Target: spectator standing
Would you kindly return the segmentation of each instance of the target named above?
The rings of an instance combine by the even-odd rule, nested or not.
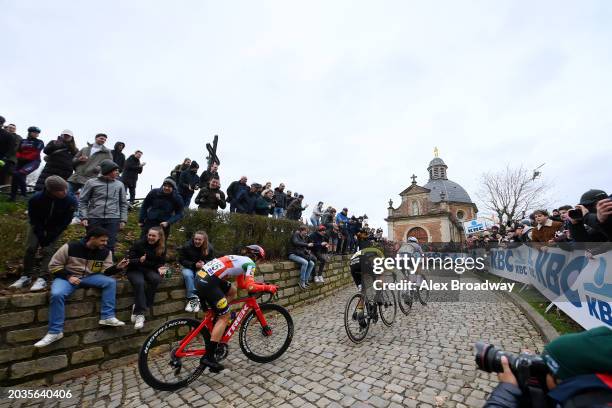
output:
[[[327,250],[328,246],[328,238],[326,234],[326,227],[320,224],[315,232],[312,232],[309,236],[309,241],[313,244],[312,251],[313,256],[317,259],[318,268],[315,274],[314,278],[314,282],[324,284],[323,271],[327,260],[324,254]]]
[[[138,149],[135,153],[129,156],[125,163],[121,179],[124,185],[129,192],[130,196],[129,202],[134,205],[136,198],[136,188],[139,175],[143,172],[143,167],[147,164],[144,162],[140,162],[143,152]]]
[[[35,190],[41,192],[44,188],[44,182],[48,176],[56,175],[66,180],[70,177],[73,171],[73,159],[78,152],[72,131],[65,129],[57,139],[49,142],[43,151],[47,155],[44,159],[46,163],[37,180]]]
[[[285,217],[286,215],[286,211],[291,203],[294,199],[294,198],[291,191],[289,190],[288,189],[286,193],[285,210]]]
[[[554,242],[555,234],[563,227],[563,223],[549,219],[549,213],[545,210],[537,210],[533,213],[537,224],[533,230],[531,237],[532,241],[542,243]]]
[[[258,191],[261,187],[261,185],[257,183],[253,183],[248,191],[244,190],[244,189],[239,192],[237,196],[234,200],[236,203],[236,212],[240,213],[249,214],[254,214],[257,200],[259,196]]]
[[[12,181],[11,186],[10,201],[15,201],[18,188],[22,196],[26,197],[27,190],[26,185],[26,180],[27,176],[36,170],[40,166],[41,160],[41,152],[44,147],[44,143],[38,139],[41,131],[38,127],[32,126],[28,128],[28,137],[20,142],[16,155],[17,162],[12,174]]]
[[[22,139],[22,137],[16,133],[16,127],[14,124],[10,124],[3,128],[3,126],[5,119],[0,116],[0,160],[4,161],[4,166],[0,167],[0,184],[6,185],[11,184],[12,176],[12,172],[17,161],[16,154]]]
[[[237,208],[237,200],[242,193],[248,191],[249,187],[247,184],[247,176],[242,176],[239,180],[231,183],[226,190],[227,194],[227,202],[230,203],[230,212],[236,212]]]
[[[326,227],[328,231],[330,230],[335,219],[335,210],[330,206],[328,206],[322,214],[321,217],[321,225],[327,226]],[[332,212],[334,213],[332,216]]]
[[[353,253],[356,251],[357,241],[357,234],[361,228],[361,224],[355,216],[351,216],[347,227],[348,237],[348,241],[347,248],[349,253]]]
[[[83,187],[79,199],[79,204],[81,220],[81,224],[88,229],[96,227],[103,227],[108,233],[108,247],[113,253],[118,231],[125,227],[127,220],[127,202],[124,184],[118,180],[119,173],[119,169],[116,163],[111,160],[106,159],[100,163],[100,176],[96,178],[88,180]]]
[[[189,208],[194,191],[198,189],[199,187],[200,178],[197,174],[199,168],[199,164],[195,161],[192,161],[189,168],[186,170],[181,172],[179,179],[178,187],[179,193],[184,203],[184,208]]]
[[[308,204],[302,208],[302,204],[304,196],[299,194],[290,204],[287,209],[287,218],[293,220],[300,220],[302,213],[308,206]]]
[[[209,186],[210,182],[211,179],[215,178],[220,180],[220,177],[218,172],[219,164],[215,162],[213,162],[210,167],[210,168],[201,173],[199,184],[201,187],[205,186]]]
[[[288,258],[300,265],[300,278],[299,285],[301,289],[305,289],[309,286],[308,282],[315,265],[314,259],[309,250],[314,247],[314,243],[308,243],[306,239],[308,231],[308,227],[304,226],[300,226],[298,230],[293,233],[288,246]]]
[[[321,223],[321,217],[323,213],[323,202],[318,202],[317,206],[313,209],[312,214],[310,218],[311,224],[316,227],[317,227],[322,224]]]
[[[269,215],[273,214],[274,208],[274,204],[273,200],[274,194],[271,189],[266,189],[259,195],[258,195],[255,206],[255,214],[267,217]]]
[[[124,143],[119,141],[115,143],[114,148],[111,152],[113,162],[115,162],[119,167],[119,172],[122,173],[124,169],[125,160],[126,160],[125,156],[123,152],[125,145]]]
[[[41,348],[63,338],[63,330],[65,318],[65,302],[77,288],[102,288],[101,305],[101,318],[98,324],[115,327],[124,326],[124,322],[118,320],[115,316],[116,286],[116,280],[109,276],[114,274],[123,269],[129,264],[125,259],[113,266],[112,252],[106,247],[109,233],[102,228],[92,228],[87,234],[83,240],[74,241],[64,244],[53,256],[49,264],[49,270],[55,277],[52,283],[50,296],[48,333],[38,342],[33,346]]]
[[[56,244],[62,233],[70,223],[78,205],[76,199],[68,191],[67,182],[61,177],[55,175],[47,177],[45,181],[43,190],[32,196],[28,202],[28,209],[29,227],[26,242],[26,249],[23,261],[23,272],[20,278],[9,287],[14,288],[21,288],[30,283],[34,276],[34,270],[36,259],[36,254],[39,248],[42,256],[38,277],[29,291],[38,291],[46,288],[49,276],[48,269],[49,262],[56,249]]]
[[[340,233],[338,239],[338,252],[342,254],[347,254],[348,238],[348,209],[344,207],[341,212],[336,215],[336,222],[338,225]]]
[[[182,172],[188,170],[191,164],[191,159],[189,158],[185,158],[182,164],[180,164],[176,165],[174,169],[171,171],[170,178],[171,178],[177,183],[179,183],[180,176]]]
[[[102,133],[98,133],[95,138],[94,144],[88,146],[81,149],[75,156],[73,160],[73,164],[75,171],[68,179],[68,181],[73,193],[79,191],[88,180],[98,176],[100,169],[100,164],[105,160],[112,160],[112,155],[110,150],[104,145],[107,139],[107,135]]]
[[[221,191],[220,186],[220,181],[216,178],[212,178],[209,182],[208,186],[200,189],[199,193],[196,197],[195,202],[198,205],[199,209],[205,209],[218,210],[218,208],[225,209],[226,207],[226,203],[225,194]]]
[[[176,191],[178,187],[172,178],[166,178],[160,188],[153,189],[147,195],[141,207],[139,218],[139,226],[142,228],[141,237],[145,236],[151,227],[162,226],[166,240],[170,233],[170,226],[181,219],[183,215],[184,204],[181,198]]]
[[[612,239],[612,199],[602,190],[592,189],[581,195],[580,204],[575,207],[582,215],[575,218],[568,215],[570,222],[570,228],[571,234],[575,241],[580,242],[610,242]]]
[[[270,182],[266,182],[264,186],[263,185],[263,190],[272,190],[272,183]]]
[[[274,189],[274,201],[275,203],[273,213],[274,218],[283,218],[285,215],[286,204],[287,196],[284,191],[285,187],[284,183],[280,183],[280,185]]]
[[[164,233],[162,227],[151,227],[148,231],[146,237],[136,242],[129,250],[129,264],[127,272],[127,276],[133,288],[135,303],[132,310],[131,320],[134,325],[134,329],[138,330],[143,328],[145,320],[145,313],[152,308],[157,288],[167,270],[164,266],[166,259],[166,249]]]
[[[199,312],[201,305],[195,287],[195,276],[196,272],[202,269],[203,265],[215,258],[214,253],[214,249],[205,231],[196,231],[193,236],[194,237],[179,249],[179,261],[183,268],[182,272],[186,288],[187,303],[185,309],[188,312]]]

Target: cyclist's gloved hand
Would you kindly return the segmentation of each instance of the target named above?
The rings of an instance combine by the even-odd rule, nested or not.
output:
[[[276,285],[265,285],[265,289],[264,290],[273,294],[275,294],[277,292],[278,288]]]

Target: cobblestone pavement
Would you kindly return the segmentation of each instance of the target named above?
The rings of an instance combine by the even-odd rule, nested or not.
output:
[[[495,376],[476,370],[472,353],[472,344],[481,338],[514,353],[525,347],[535,351],[542,351],[542,339],[536,330],[515,306],[498,294],[478,292],[462,292],[459,302],[432,302],[427,306],[415,305],[409,317],[399,311],[394,326],[386,327],[379,323],[373,326],[362,344],[356,346],[347,339],[343,324],[343,307],[354,288],[348,287],[334,296],[292,311],[296,334],[288,351],[274,363],[258,364],[247,359],[234,341],[230,346],[230,355],[225,362],[227,369],[221,374],[205,374],[188,387],[175,393],[154,391],[141,381],[135,363],[52,387],[71,391],[74,397],[68,400],[7,402],[6,398],[0,402],[0,407],[15,406],[169,407],[198,406],[231,407],[434,407],[480,407],[496,383]]]

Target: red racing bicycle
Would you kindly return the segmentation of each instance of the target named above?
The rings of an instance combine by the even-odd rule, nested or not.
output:
[[[214,312],[208,309],[202,321],[191,318],[180,318],[167,321],[154,331],[145,341],[139,353],[138,367],[142,379],[150,386],[158,390],[171,391],[181,388],[195,381],[206,368],[200,365],[200,359],[205,353],[216,318]],[[242,351],[252,361],[263,363],[271,362],[281,356],[288,348],[292,340],[294,328],[292,319],[288,311],[282,306],[271,303],[272,295],[268,292],[261,292],[247,297],[233,300],[230,304],[245,303],[228,325],[216,352],[217,361],[221,361],[227,357],[229,350],[228,344],[235,332],[239,329],[239,344]],[[257,299],[266,294],[271,297],[265,302],[258,303]]]

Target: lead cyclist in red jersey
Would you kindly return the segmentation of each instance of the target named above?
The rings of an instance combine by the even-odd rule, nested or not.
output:
[[[239,289],[246,289],[249,293],[260,292],[276,293],[277,286],[255,282],[254,275],[256,268],[256,262],[265,258],[265,251],[260,245],[248,245],[241,250],[241,255],[229,255],[209,261],[196,274],[196,288],[201,301],[206,303],[216,314],[217,320],[210,335],[210,343],[206,348],[206,353],[201,359],[201,364],[207,367],[213,372],[220,372],[225,367],[217,361],[215,355],[218,345],[229,322],[229,303],[237,296],[237,290],[228,280],[236,277],[236,284]]]

